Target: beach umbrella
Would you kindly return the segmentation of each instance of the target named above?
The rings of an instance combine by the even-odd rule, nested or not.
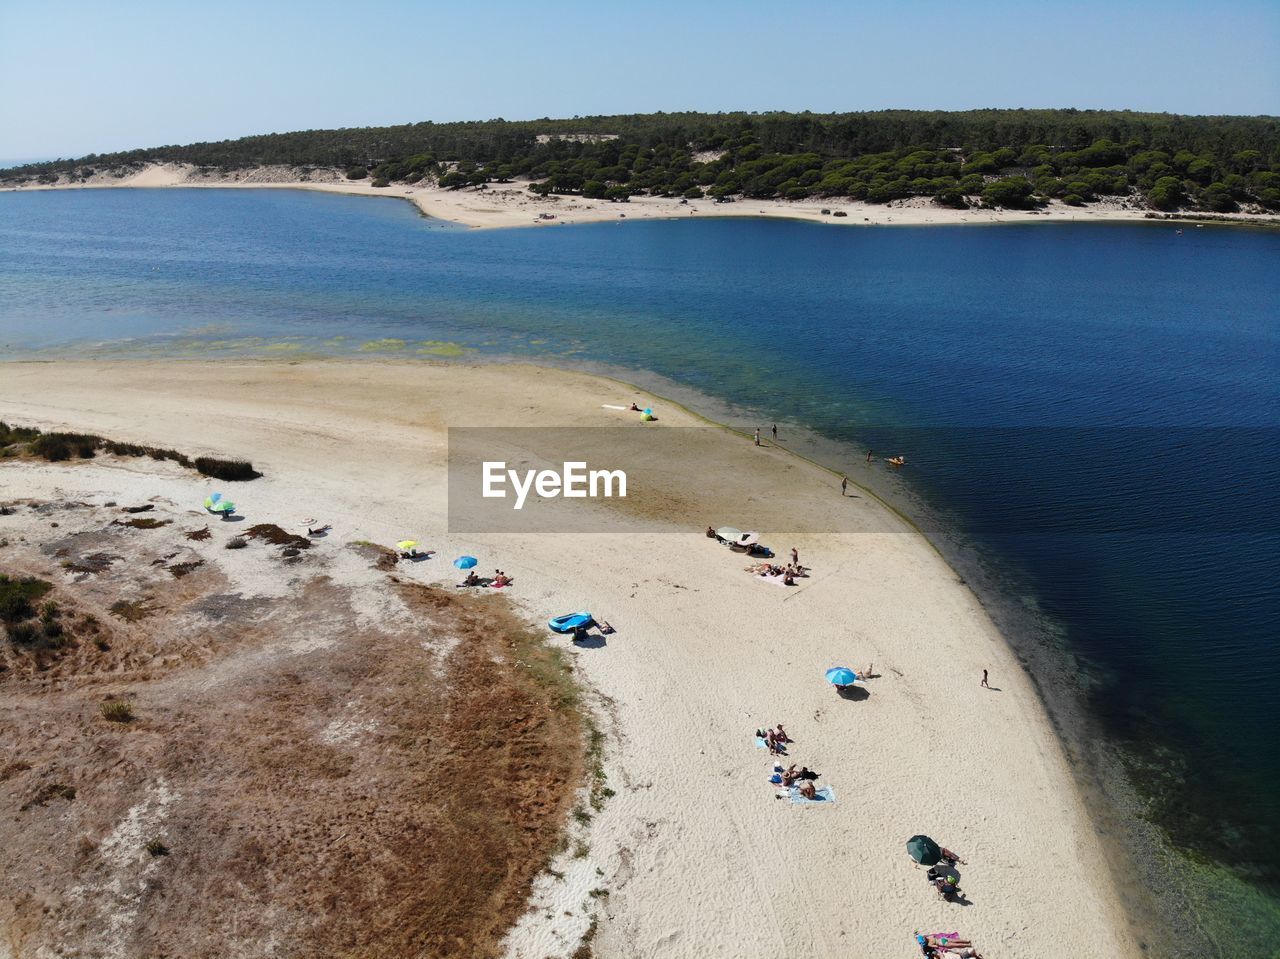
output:
[[[759,534],[753,531],[749,532],[743,533],[738,541],[739,545],[749,546],[756,545],[759,539]]]
[[[205,498],[204,505],[209,512],[216,513],[229,513],[234,512],[235,508],[234,503],[223,499],[221,493],[216,492]]]
[[[739,529],[732,527],[725,526],[719,528],[715,531],[717,536],[721,539],[733,543],[737,543],[741,538],[743,534]]]
[[[461,556],[454,561],[453,565],[459,569],[469,569],[473,568],[478,564],[478,560],[474,557],[468,556]]]
[[[834,667],[827,670],[825,674],[827,681],[833,685],[842,687],[853,685],[856,681],[856,675],[853,670],[846,667]]]
[[[919,864],[931,866],[937,864],[941,858],[941,849],[935,841],[925,835],[916,835],[907,840],[906,847],[909,854]]]
[[[419,545],[419,541],[405,540],[404,541],[400,541],[396,544],[397,548],[403,551],[414,549]]]

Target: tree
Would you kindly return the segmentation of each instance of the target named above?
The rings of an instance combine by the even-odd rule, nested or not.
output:
[[[1168,211],[1177,209],[1186,201],[1182,189],[1182,183],[1177,177],[1167,176],[1157,180],[1147,195],[1148,203],[1156,209]]]
[[[585,198],[598,199],[605,199],[609,193],[605,183],[598,180],[588,180],[583,185],[582,190],[582,194]]]
[[[350,166],[345,172],[345,177],[349,180],[358,180],[366,178],[368,174],[367,169],[362,166]]]
[[[1025,208],[1033,191],[1032,185],[1023,177],[1013,176],[994,181],[983,189],[982,198],[988,205],[1015,209]]]

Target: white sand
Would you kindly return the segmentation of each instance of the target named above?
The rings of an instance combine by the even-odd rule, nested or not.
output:
[[[653,430],[697,423],[688,413],[606,380],[525,366],[475,367],[418,363],[10,363],[0,368],[0,418],[16,423],[96,431],[115,439],[250,458],[267,477],[233,490],[249,520],[294,525],[306,514],[332,524],[335,541],[419,539],[440,554],[410,574],[428,581],[456,582],[449,558],[466,551],[517,576],[512,598],[534,619],[588,607],[619,629],[605,646],[574,651],[583,679],[596,690],[609,738],[606,768],[614,795],[587,829],[588,854],[541,884],[541,910],[512,935],[510,955],[526,959],[567,955],[594,913],[600,921],[593,948],[600,957],[916,956],[911,932],[961,930],[989,957],[1115,957],[1136,954],[1095,835],[1049,722],[1027,678],[971,593],[925,541],[870,497],[840,499],[835,478],[786,454],[722,432],[697,490],[681,476],[660,493],[671,530],[627,534],[451,537],[447,532],[444,463],[447,425],[617,426],[624,415],[601,404],[653,403],[662,418]],[[743,573],[744,560],[702,536],[706,523],[750,522],[769,503],[794,529],[816,529],[835,510],[850,511],[868,531],[857,535],[790,535],[783,519],[763,532],[776,546],[796,546],[814,574],[797,589],[775,589]],[[751,740],[755,726],[782,721],[797,741],[793,760],[820,771],[839,797],[830,808],[803,807],[777,800],[765,779],[770,759]],[[904,841],[922,831],[969,859],[961,871],[970,906],[941,903],[905,854]],[[865,701],[842,701],[822,679],[826,666],[870,663],[880,672]],[[76,465],[49,466],[47,484],[80,494]],[[983,667],[999,691],[978,688]],[[191,496],[216,485],[191,478]]]
[[[44,186],[0,187],[0,191],[58,189],[192,187],[211,188],[294,188],[355,195],[401,198],[412,202],[427,215],[475,228],[544,227],[578,223],[700,217],[772,217],[850,226],[975,224],[1009,222],[1046,222],[1134,221],[1147,218],[1144,210],[1111,198],[1085,207],[1071,207],[1054,200],[1042,211],[947,209],[936,205],[927,197],[876,204],[839,199],[800,201],[740,199],[735,203],[718,204],[709,198],[684,202],[676,198],[638,196],[623,204],[572,196],[539,197],[528,192],[527,183],[489,184],[483,189],[444,190],[432,185],[396,185],[374,189],[369,180],[347,181],[338,170],[313,170],[305,181],[290,167],[266,167],[229,174],[202,175],[194,166],[176,163],[153,164],[120,179],[101,172],[81,183]],[[1238,213],[1213,215],[1213,219],[1261,223],[1280,223],[1277,217]],[[822,209],[845,212],[846,216],[822,215]],[[539,219],[549,213],[554,219]]]

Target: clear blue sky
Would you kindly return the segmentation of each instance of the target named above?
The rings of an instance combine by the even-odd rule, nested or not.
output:
[[[455,119],[528,118],[665,110],[858,110],[887,108],[1088,107],[1199,113],[1280,114],[1280,0],[1041,3],[974,0],[822,3],[701,0],[642,2],[412,2],[408,0],[152,2],[80,2],[0,0],[0,159],[53,157],[298,129]]]

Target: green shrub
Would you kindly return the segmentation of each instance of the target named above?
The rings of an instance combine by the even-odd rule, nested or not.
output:
[[[350,166],[345,172],[345,177],[349,180],[358,180],[365,179],[369,173],[364,166]]]
[[[204,475],[228,481],[246,481],[258,478],[263,474],[254,470],[251,462],[236,460],[226,460],[209,457],[197,457],[194,462],[195,470]]]
[[[10,624],[32,618],[36,613],[34,604],[52,589],[52,584],[32,577],[14,578],[0,574],[0,621]]]
[[[99,704],[102,717],[110,722],[125,723],[131,722],[135,718],[131,702],[119,699],[112,699]]]
[[[90,434],[62,433],[43,433],[31,442],[29,448],[31,453],[52,462],[66,460],[74,456],[84,459],[93,458],[97,449],[102,442],[101,438]]]

